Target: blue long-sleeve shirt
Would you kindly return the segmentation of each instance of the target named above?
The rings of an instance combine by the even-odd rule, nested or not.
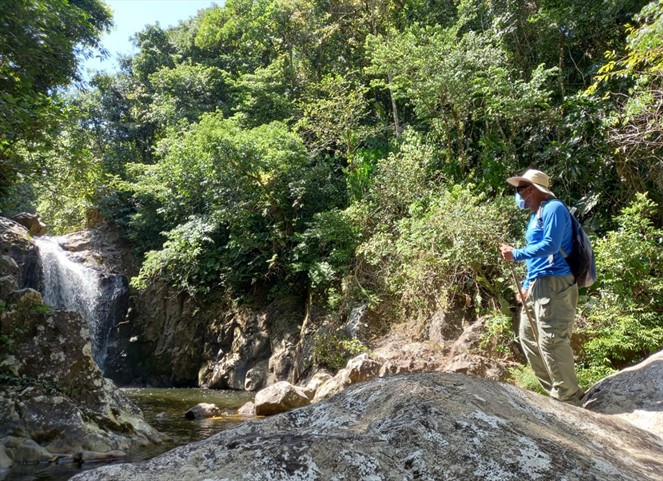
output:
[[[567,208],[562,202],[553,199],[543,202],[540,209],[541,219],[535,212],[530,216],[525,237],[528,244],[523,248],[513,250],[514,261],[526,261],[527,271],[527,276],[523,282],[522,288],[527,289],[532,281],[537,278],[547,276],[560,276],[571,275],[571,270],[560,251],[561,247],[567,255],[572,251],[572,227],[570,215]]]

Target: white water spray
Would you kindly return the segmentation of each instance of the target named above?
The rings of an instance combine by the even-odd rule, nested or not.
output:
[[[117,275],[108,275],[72,260],[53,238],[42,237],[35,239],[39,249],[43,272],[43,297],[45,303],[55,308],[78,312],[87,321],[92,341],[93,358],[103,372],[110,333],[114,326],[117,313],[117,299],[126,293],[126,287],[122,281],[122,277]]]

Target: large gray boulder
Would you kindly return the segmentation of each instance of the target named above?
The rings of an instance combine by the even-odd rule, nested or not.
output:
[[[284,412],[310,404],[310,400],[303,388],[295,386],[285,381],[280,381],[258,392],[255,398],[255,414],[260,416],[267,415],[272,415]]]
[[[378,379],[355,385],[326,401],[280,415],[250,422],[197,443],[178,448],[144,463],[106,466],[74,476],[71,481],[143,481],[264,480],[379,480],[390,481],[425,480],[558,481],[564,479],[578,481],[659,481],[663,466],[663,440],[622,421],[563,404],[537,394],[526,392],[514,386],[453,373],[424,373]]]
[[[639,364],[619,372],[602,380],[588,390],[583,400],[587,409],[613,417],[621,418],[636,426],[649,431],[663,439],[663,351],[660,351]]]
[[[83,451],[102,453],[126,451],[138,446],[161,442],[165,437],[144,422],[141,411],[109,380],[103,377],[92,357],[91,346],[87,324],[78,313],[58,310],[44,312],[39,293],[31,289],[25,289],[12,294],[7,310],[0,315],[3,332],[13,333],[11,352],[0,352],[0,373],[6,378],[0,386],[0,444],[13,463],[45,461],[59,455],[75,455]],[[31,449],[32,445],[39,446],[39,450]]]

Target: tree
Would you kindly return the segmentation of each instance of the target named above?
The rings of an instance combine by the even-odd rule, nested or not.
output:
[[[47,138],[47,130],[55,126],[60,116],[57,98],[53,94],[54,89],[76,79],[79,55],[87,55],[91,47],[97,47],[100,34],[111,25],[111,16],[107,7],[99,0],[6,0],[0,3],[0,17],[2,24],[0,31],[0,198],[6,199],[11,188],[18,180],[20,175],[28,175],[36,167],[28,154],[37,150]]]
[[[547,68],[558,67],[556,95],[561,99],[583,90],[591,84],[594,75],[604,62],[603,52],[620,47],[624,40],[624,24],[632,19],[648,1],[646,0],[608,0],[600,2],[579,2],[575,0],[542,0],[534,2],[523,0],[502,0],[494,3],[486,10],[494,20],[495,27],[503,33],[515,66],[526,74],[542,64]]]
[[[149,76],[149,83],[153,92],[150,109],[153,122],[161,127],[169,125],[174,127],[179,121],[196,122],[203,113],[218,110],[228,115],[232,101],[230,97],[227,74],[216,67],[204,66],[199,64],[191,65],[180,64],[172,68],[163,67]]]
[[[620,57],[614,51],[608,53],[606,65],[600,70],[595,83],[588,92],[607,91],[616,101],[617,106],[609,120],[610,140],[613,147],[617,172],[623,180],[622,187],[627,193],[627,198],[633,199],[636,193],[649,192],[653,201],[660,206],[663,201],[663,2],[655,1],[647,5],[637,17],[638,24],[629,28],[629,35],[625,53]],[[626,93],[618,88],[620,80],[626,80],[630,86]],[[663,223],[663,213],[656,219]]]
[[[531,73],[531,79],[526,80],[510,64],[500,36],[493,32],[463,32],[462,23],[448,28],[433,27],[427,28],[413,27],[403,32],[392,31],[388,36],[369,37],[368,43],[372,64],[369,71],[379,76],[374,84],[381,85],[388,74],[392,75],[388,86],[397,97],[411,105],[424,130],[428,131],[439,142],[440,154],[446,166],[445,173],[459,180],[476,172],[481,181],[492,187],[503,184],[503,178],[512,168],[509,164],[515,159],[522,129],[546,119],[542,114],[550,108],[550,90],[546,88],[547,79],[554,74],[554,70],[539,68]]]
[[[181,132],[172,132],[158,147],[163,156],[157,164],[132,166],[135,175],[126,187],[133,193],[136,209],[131,226],[132,237],[145,246],[156,228],[166,232],[167,242],[161,250],[150,253],[141,278],[147,278],[159,272],[166,273],[174,283],[194,291],[199,288],[208,288],[205,282],[214,282],[216,287],[223,286],[237,295],[244,295],[253,283],[268,283],[287,280],[289,260],[296,242],[296,233],[301,232],[315,213],[335,206],[333,196],[335,189],[332,173],[327,165],[311,161],[300,138],[281,123],[275,122],[246,130],[236,118],[224,119],[219,113],[203,115],[200,122]],[[177,262],[182,258],[178,247],[183,242],[205,242],[209,236],[213,245],[205,248],[195,262],[209,262],[205,279],[195,279],[181,273],[192,271]],[[190,230],[202,234],[192,237],[186,233]],[[190,257],[183,262],[194,262]]]

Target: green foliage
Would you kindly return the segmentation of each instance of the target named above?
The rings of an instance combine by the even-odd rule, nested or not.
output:
[[[291,118],[294,112],[293,98],[294,94],[288,84],[291,73],[284,59],[280,58],[263,68],[257,68],[253,73],[246,73],[239,77],[234,86],[238,93],[236,111],[243,114],[244,124],[253,127],[277,120],[285,121]]]
[[[598,366],[594,365],[587,367],[581,364],[577,366],[576,372],[580,388],[586,390],[590,388],[602,379],[618,372],[616,369],[611,368],[604,366]]]
[[[497,312],[490,315],[485,316],[483,320],[483,329],[479,346],[483,350],[487,352],[494,352],[500,355],[508,355],[517,341],[516,334],[513,328],[513,321],[512,316]]]
[[[501,45],[500,37],[491,31],[462,31],[460,25],[446,28],[432,27],[423,29],[415,25],[403,32],[392,31],[389,35],[369,37],[368,47],[372,62],[369,71],[389,80],[374,82],[388,88],[400,99],[407,99],[417,116],[435,136],[445,163],[445,172],[452,180],[459,180],[475,170],[480,173],[477,180],[488,180],[495,188],[498,177],[502,182],[504,171],[503,162],[515,156],[516,134],[531,123],[537,124],[540,116],[549,106],[550,91],[546,87],[547,80],[556,70],[540,67],[531,71],[529,80],[522,78],[509,65],[507,53]]]
[[[77,75],[77,54],[87,52],[92,47],[97,47],[100,34],[110,26],[110,12],[101,1],[37,0],[28,2],[21,0],[6,0],[0,3],[0,14],[3,24],[0,34],[0,125],[0,198],[4,205],[11,186],[23,182],[39,166],[29,155],[46,147],[47,135],[60,118],[60,105],[53,95],[53,90],[74,80]]]
[[[145,261],[134,285],[142,288],[157,277],[193,295],[224,294],[246,299],[253,290],[279,288],[318,296],[332,309],[343,309],[359,300],[389,310],[390,321],[415,321],[453,303],[487,315],[484,347],[501,356],[512,343],[507,317],[508,274],[495,249],[512,238],[519,216],[505,197],[505,177],[534,166],[552,175],[555,194],[580,208],[579,214],[601,238],[597,246],[602,281],[583,300],[581,375],[588,379],[634,361],[660,345],[660,212],[639,199],[618,217],[612,216],[643,191],[659,206],[663,200],[660,122],[662,4],[640,0],[508,2],[465,0],[361,0],[228,0],[171,29],[150,25],[136,35],[137,55],[123,59],[121,72],[96,76],[87,90],[62,99],[52,93],[75,77],[75,50],[93,45],[109,21],[107,8],[95,0],[6,1],[1,4],[0,65],[0,198],[5,207],[37,209],[55,233],[85,227],[87,213],[100,211],[106,219],[119,224]],[[596,78],[601,81],[594,90],[584,91]]]
[[[584,308],[587,312],[586,324],[581,327],[580,334],[588,339],[583,346],[582,366],[586,369],[601,373],[636,363],[663,347],[663,231],[653,225],[651,219],[658,207],[643,194],[639,194],[634,202],[622,210],[622,214],[616,220],[619,227],[595,243],[595,252],[600,282],[593,292]]]
[[[31,313],[38,314],[48,314],[51,310],[51,306],[50,306],[46,304],[38,304],[40,305],[36,305],[31,309]]]
[[[344,368],[349,360],[364,352],[368,352],[368,350],[358,339],[349,339],[341,337],[335,334],[323,334],[314,336],[313,344],[312,348],[314,364],[318,367],[325,367],[336,370]]]
[[[150,76],[162,69],[171,69],[175,66],[173,56],[175,52],[172,44],[170,43],[167,32],[157,25],[148,26],[142,31],[137,33],[134,39],[134,43],[140,48],[140,52],[133,58],[132,65],[132,71],[143,83],[147,83]]]
[[[310,86],[310,92],[302,98],[299,105],[302,111],[302,117],[298,123],[298,128],[314,150],[329,151],[339,154],[350,161],[363,141],[371,135],[371,129],[362,126],[362,121],[369,115],[368,104],[366,97],[367,87],[360,85],[354,85],[347,77],[336,74],[324,77],[321,82]]]
[[[290,270],[294,273],[300,272],[307,273],[310,285],[315,290],[324,290],[341,281],[344,276],[348,274],[353,260],[356,247],[359,241],[359,234],[348,212],[339,210],[330,210],[316,214],[306,230],[296,237],[299,241],[295,249]]]
[[[149,75],[149,84],[153,90],[150,116],[156,125],[169,126],[175,126],[180,122],[196,122],[203,113],[218,110],[227,114],[230,110],[229,101],[226,91],[229,83],[226,73],[215,67],[199,65],[178,65],[172,68],[164,67]]]
[[[17,376],[13,374],[4,372],[0,372],[0,383],[5,386],[10,386],[22,390],[29,388],[35,388],[45,395],[55,396],[64,394],[62,388],[54,383],[45,380],[24,376]]]
[[[409,214],[411,205],[418,203],[425,204],[428,198],[438,187],[433,178],[434,174],[435,154],[433,147],[425,142],[422,136],[411,130],[406,130],[402,135],[396,152],[391,153],[385,158],[377,160],[373,170],[368,192],[362,203],[367,204],[371,216],[363,220],[365,225],[363,227],[371,230],[379,226],[390,228],[392,224]]]
[[[253,129],[243,129],[237,119],[223,119],[217,114],[209,114],[185,131],[173,133],[160,144],[162,159],[155,165],[133,165],[134,181],[124,186],[133,191],[137,211],[133,216],[129,227],[137,233],[154,231],[153,223],[174,227],[167,236],[169,240],[160,253],[150,253],[143,279],[163,270],[162,265],[172,258],[174,265],[166,270],[177,285],[189,288],[192,279],[202,287],[212,280],[211,273],[215,271],[218,284],[240,294],[255,282],[270,279],[286,279],[294,247],[299,241],[297,236],[318,211],[332,207],[336,190],[329,166],[321,162],[312,163],[307,157],[301,140],[280,123],[259,126]],[[196,278],[177,266],[195,260],[202,241],[209,242],[201,233],[210,233],[210,228],[216,233],[215,244],[204,256],[204,272],[197,272]],[[193,227],[185,222],[205,218],[203,231],[192,229],[192,239],[185,233]],[[190,250],[191,260],[179,254],[184,250]],[[151,217],[151,212],[157,212],[159,217]]]
[[[15,347],[16,339],[20,338],[26,334],[27,330],[24,325],[13,323],[12,324],[10,329],[4,329],[0,334],[0,355],[12,353]],[[8,309],[7,303],[4,301],[0,301],[0,314],[1,314]]]
[[[0,334],[0,352],[12,352],[14,348],[14,340],[13,336],[5,334]]]
[[[658,153],[663,149],[663,132],[660,114],[663,103],[663,23],[663,5],[659,0],[648,4],[636,18],[638,24],[628,27],[629,34],[625,53],[620,56],[613,50],[606,53],[607,63],[600,69],[595,82],[588,91],[592,93],[602,91],[607,99],[611,97],[618,107],[605,120],[614,154],[614,162],[621,181],[621,186],[631,200],[637,192],[647,191],[657,204],[663,204],[663,170]],[[656,217],[658,223],[663,221],[663,211],[659,211]]]
[[[219,280],[220,264],[219,253],[213,238],[217,225],[208,219],[192,217],[188,222],[181,224],[166,234],[167,239],[161,250],[147,252],[139,275],[131,279],[131,284],[134,288],[141,289],[146,288],[149,281],[159,279],[169,279],[173,286],[192,295],[206,294],[218,286]]]
[[[546,392],[540,384],[529,364],[515,367],[510,370],[510,377],[515,384],[523,389],[539,393],[544,395],[547,394]]]
[[[409,206],[407,215],[390,225],[380,226],[371,237],[359,247],[358,251],[372,268],[371,274],[375,282],[379,281],[383,293],[396,296],[406,318],[415,318],[429,315],[448,306],[454,297],[460,296],[472,301],[479,310],[485,307],[485,302],[496,297],[498,293],[493,279],[499,276],[501,266],[495,262],[497,254],[496,247],[507,237],[508,225],[503,211],[495,203],[487,203],[483,195],[474,193],[471,188],[458,186],[445,191],[442,185],[439,193],[431,194],[428,199],[416,199]]]
[[[73,105],[63,121],[59,133],[54,140],[51,150],[42,154],[43,164],[41,172],[35,178],[35,186],[38,193],[37,204],[37,212],[53,234],[62,234],[87,227],[87,220],[98,204],[103,191],[102,187],[106,178],[103,169],[88,143],[88,137],[82,126],[76,121],[81,112]]]

